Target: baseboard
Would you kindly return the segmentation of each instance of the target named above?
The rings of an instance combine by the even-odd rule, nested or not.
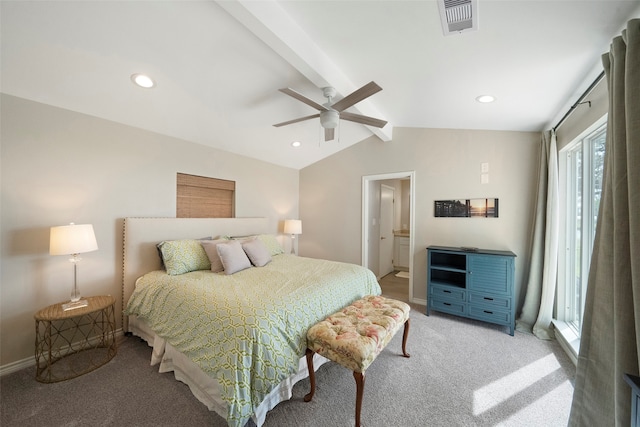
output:
[[[35,355],[21,360],[16,361],[0,366],[0,377],[34,366],[36,364]],[[122,329],[117,329],[115,333],[116,340],[123,336],[123,332]],[[96,338],[93,340],[97,340],[97,336]]]
[[[0,377],[35,365],[35,355],[27,358],[17,361],[4,365],[0,366]]]
[[[427,300],[425,299],[411,298],[410,301],[412,303],[419,304],[417,305],[422,305],[426,307],[427,303]]]

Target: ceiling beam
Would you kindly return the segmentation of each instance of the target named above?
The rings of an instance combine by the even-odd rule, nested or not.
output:
[[[334,87],[340,95],[345,96],[360,88],[353,84],[334,62],[328,57],[282,8],[276,1],[226,0],[216,0],[217,4],[225,10],[289,63],[314,84],[320,88],[328,86]],[[378,118],[384,118],[372,102],[366,99],[351,108],[357,113]],[[383,128],[366,127],[383,141],[391,141],[393,126],[390,122]]]

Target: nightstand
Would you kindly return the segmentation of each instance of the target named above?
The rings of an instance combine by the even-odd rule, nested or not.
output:
[[[71,379],[89,372],[105,364],[114,357],[117,351],[115,335],[115,316],[114,311],[115,299],[111,296],[97,296],[86,298],[88,306],[66,311],[62,309],[62,303],[55,304],[42,309],[34,315],[36,331],[35,349],[36,369],[36,380],[45,383],[51,383]]]

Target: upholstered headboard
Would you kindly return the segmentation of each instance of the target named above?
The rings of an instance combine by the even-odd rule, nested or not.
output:
[[[136,280],[145,273],[162,268],[156,245],[164,240],[193,239],[222,236],[241,236],[257,234],[274,234],[275,230],[269,230],[267,218],[125,218],[123,229],[123,260],[122,283],[122,308],[123,312],[134,289]],[[128,323],[125,316],[123,320],[123,331],[128,331]]]

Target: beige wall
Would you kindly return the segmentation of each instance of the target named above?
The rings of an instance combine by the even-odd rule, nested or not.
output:
[[[174,217],[176,208],[175,181],[177,171],[236,181],[236,216],[241,217],[269,217],[275,234],[284,218],[298,217],[298,171],[281,167],[173,138],[18,98],[1,95],[1,146],[0,281],[0,368],[33,358],[35,334],[33,314],[42,307],[69,299],[72,282],[72,268],[67,258],[48,255],[49,227],[71,223],[93,223],[99,247],[98,251],[85,254],[79,266],[79,283],[82,295],[112,294],[118,299],[116,317],[120,324],[121,242],[121,218],[129,216]]]
[[[521,302],[524,296],[520,291],[528,262],[533,208],[535,197],[540,138],[540,133],[431,129],[395,128],[393,142],[382,142],[373,137],[301,170],[300,175],[300,215],[306,231],[299,241],[301,255],[361,263],[362,176],[399,172],[415,171],[415,229],[411,232],[415,236],[414,267],[414,299],[424,301],[426,297],[426,247],[430,245],[469,246],[514,251],[518,257],[516,261],[516,277],[517,299]],[[490,219],[470,218],[433,218],[433,200],[460,198],[480,198],[499,197],[500,207],[499,218]],[[489,162],[489,184],[481,184],[481,162]]]
[[[399,229],[408,230],[410,227],[411,222],[410,221],[410,191],[411,189],[410,180],[404,178],[401,182],[400,215],[400,220]]]

